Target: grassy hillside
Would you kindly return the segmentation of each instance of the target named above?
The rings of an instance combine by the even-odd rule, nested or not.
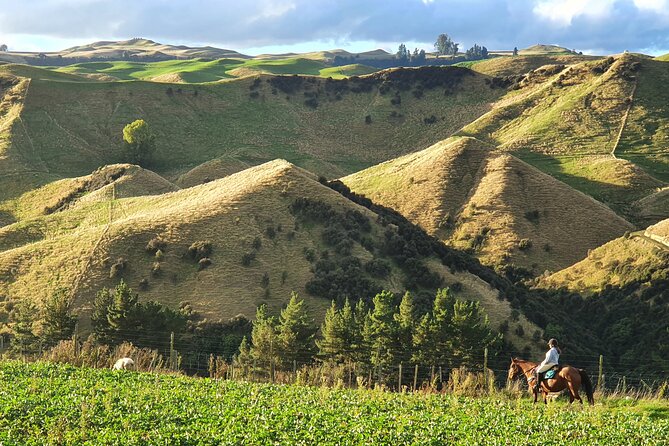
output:
[[[214,82],[224,79],[261,74],[274,74],[281,75],[292,74],[309,75],[338,78],[373,73],[376,69],[357,64],[335,67],[329,66],[326,62],[315,59],[307,58],[301,56],[276,59],[233,59],[229,58],[212,60],[206,59],[172,60],[156,62],[139,62],[125,61],[91,62],[80,63],[51,69],[53,72],[74,74],[100,80],[151,80],[163,82],[192,83]]]
[[[497,57],[485,60],[477,61],[471,64],[471,69],[484,74],[492,76],[507,76],[522,75],[536,69],[549,65],[571,65],[585,61],[599,59],[597,56],[588,56],[568,54],[560,54],[556,55],[546,54],[537,54],[535,55],[525,55],[501,57]]]
[[[633,202],[652,193],[666,184],[669,167],[669,157],[659,141],[665,124],[661,117],[661,107],[655,97],[663,98],[662,77],[669,72],[665,64],[628,55],[574,65],[562,69],[558,66],[552,72],[544,70],[538,84],[533,79],[534,73],[524,77],[518,84],[518,91],[501,102],[490,112],[463,129],[461,135],[472,136],[514,152],[525,161],[622,212],[631,215],[630,207]],[[644,126],[644,116],[648,117],[654,129]],[[647,137],[657,132],[658,140]]]
[[[547,269],[556,270],[570,265],[585,256],[587,251],[621,235],[633,227],[605,206],[519,160],[494,150],[494,148],[471,138],[453,138],[437,144],[425,150],[383,163],[344,178],[344,182],[354,191],[365,195],[379,203],[396,209],[413,222],[445,242],[458,248],[470,250],[486,263],[502,267],[519,266],[537,275]]]
[[[0,202],[15,199],[24,193],[56,179],[86,175],[100,166],[123,161],[121,135],[123,126],[138,118],[146,119],[156,136],[157,150],[151,169],[172,180],[201,164],[218,158],[227,159],[239,165],[253,165],[280,157],[321,174],[335,176],[351,172],[420,147],[425,147],[448,136],[463,125],[485,112],[505,90],[488,88],[484,76],[459,68],[435,68],[426,70],[400,69],[348,80],[331,80],[312,77],[256,77],[215,84],[182,86],[145,82],[59,82],[35,79],[21,81],[21,86],[12,87],[11,112],[3,118],[0,166],[7,174],[0,178]]]
[[[669,220],[665,220],[659,224],[641,232],[618,238],[594,250],[588,252],[587,258],[570,267],[549,276],[540,279],[538,285],[544,287],[564,287],[573,291],[597,292],[608,286],[621,287],[636,281],[644,282],[652,279],[658,274],[665,274],[669,267],[669,246],[665,247],[649,239],[648,235],[653,235],[659,239],[669,240]]]
[[[665,55],[658,56],[654,59],[661,61],[669,61],[669,54],[665,54]]]
[[[524,55],[547,54],[573,54],[573,51],[567,48],[556,45],[541,44],[537,44],[524,49],[519,50],[519,55]]]
[[[377,222],[378,216],[318,182],[314,175],[284,161],[275,161],[199,186],[178,190],[153,174],[128,166],[110,166],[94,174],[93,178],[107,178],[122,167],[128,172],[107,185],[99,181],[98,188],[82,195],[65,194],[64,205],[41,215],[32,215],[0,229],[0,292],[11,300],[32,299],[39,305],[56,287],[65,286],[75,297],[74,308],[86,316],[96,292],[103,286],[113,286],[122,278],[138,291],[143,299],[152,299],[174,308],[188,300],[197,312],[215,320],[242,314],[252,317],[258,304],[264,303],[277,312],[294,290],[306,297],[315,314],[321,317],[331,298],[341,298],[343,292],[353,298],[367,298],[381,288],[402,292],[407,286],[415,291],[435,288],[437,283],[427,286],[383,249],[386,233],[394,231]],[[498,291],[470,272],[447,267],[430,254],[420,254],[426,268],[439,278],[440,287],[460,282],[459,297],[480,300],[488,310],[495,327],[512,316],[509,302],[500,300]],[[342,231],[342,227],[328,228],[328,223],[303,215],[294,206],[297,200],[305,198],[347,218],[348,232],[337,235],[337,243],[332,242],[332,231]],[[197,242],[209,243],[210,249],[206,266],[188,256],[189,247]],[[145,249],[151,239],[161,240],[161,253],[158,257]],[[372,261],[385,263],[388,269],[385,273],[375,273],[365,265]],[[528,333],[538,329],[522,317],[520,322]],[[152,195],[159,188],[172,188],[174,192]],[[62,181],[48,188],[54,192],[66,182]],[[317,293],[308,283],[320,280]],[[331,271],[325,267],[334,261]]]

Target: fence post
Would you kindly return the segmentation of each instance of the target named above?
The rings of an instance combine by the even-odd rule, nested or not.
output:
[[[171,371],[176,369],[175,365],[176,361],[176,357],[174,347],[174,332],[171,332],[170,339],[170,349],[169,353],[170,357],[170,367]]]
[[[435,365],[432,365],[431,369],[431,373],[430,384],[431,386],[434,382],[435,374]]]
[[[416,364],[414,370],[413,389],[414,393],[416,391],[417,385],[418,374],[419,368],[418,364]]]
[[[598,376],[597,383],[597,388],[600,392],[603,385],[603,355],[600,355],[599,358]]]
[[[487,346],[484,350],[484,358],[483,369],[484,373],[485,373],[488,367],[488,350]]]
[[[402,363],[399,364],[398,381],[398,391],[401,392],[402,390]]]
[[[0,335],[0,351],[4,350],[4,335]]]

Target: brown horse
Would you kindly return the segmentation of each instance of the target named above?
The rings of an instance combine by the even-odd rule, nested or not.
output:
[[[570,399],[570,405],[576,399],[582,404],[582,400],[578,392],[582,384],[583,386],[589,403],[594,406],[593,388],[591,380],[584,369],[578,369],[567,365],[562,367],[558,372],[555,377],[551,379],[543,380],[541,384],[541,390],[543,394],[544,403],[547,403],[547,395],[551,392],[560,392],[565,389],[569,389]],[[512,358],[510,367],[508,373],[508,380],[515,380],[519,375],[523,374],[527,380],[529,386],[534,395],[534,403],[537,403],[538,393],[535,389],[534,381],[535,379],[535,370],[538,364],[536,363],[516,358]]]

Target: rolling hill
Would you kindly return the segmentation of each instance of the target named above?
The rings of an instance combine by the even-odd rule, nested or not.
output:
[[[546,288],[558,288],[563,287],[572,291],[585,292],[597,292],[607,287],[621,287],[634,282],[646,282],[658,276],[665,275],[669,267],[669,218],[643,231],[636,232],[613,240],[596,249],[588,252],[587,258],[565,269],[538,280],[538,286]]]
[[[9,202],[34,189],[58,179],[82,176],[102,166],[123,161],[121,135],[123,126],[138,118],[146,119],[157,138],[157,150],[151,169],[172,182],[200,164],[219,158],[240,166],[254,165],[280,157],[320,174],[335,176],[349,173],[445,138],[465,124],[485,112],[505,91],[499,88],[491,89],[486,83],[486,77],[461,68],[441,67],[422,70],[395,69],[368,76],[341,80],[320,79],[315,77],[261,76],[213,84],[177,85],[148,82],[65,82],[35,77],[29,79],[6,74],[8,88],[3,103],[8,113],[1,115],[0,140],[0,209],[12,213]],[[219,176],[207,174],[210,180]]]
[[[119,41],[100,41],[65,49],[61,51],[40,53],[34,52],[20,52],[0,53],[0,59],[15,63],[27,63],[37,65],[68,65],[74,63],[86,61],[115,60],[157,60],[206,58],[211,59],[232,58],[246,59],[250,57],[235,51],[210,47],[193,47],[164,44],[141,38],[134,38],[129,40]]]
[[[399,234],[397,230],[381,224],[379,216],[317,181],[316,176],[285,161],[277,160],[201,185],[179,190],[154,174],[133,166],[108,166],[85,178],[70,180],[69,190],[79,190],[80,181],[89,181],[87,194],[67,193],[64,181],[57,182],[64,205],[0,229],[0,294],[12,300],[32,299],[39,304],[58,286],[66,286],[75,297],[74,309],[87,316],[94,295],[102,286],[112,286],[122,279],[139,291],[142,299],[152,299],[174,308],[188,300],[195,310],[209,318],[228,318],[241,313],[251,316],[259,304],[265,303],[276,312],[295,290],[307,299],[320,318],[329,304],[329,298],[341,298],[341,292],[355,298],[369,298],[372,290],[382,288],[402,292],[409,280],[414,291],[434,288],[436,284],[425,286],[384,247],[387,235]],[[499,291],[468,269],[443,264],[434,254],[424,253],[418,256],[423,265],[440,279],[442,286],[458,282],[461,297],[479,300],[488,309],[494,327],[511,318],[512,310],[508,302],[499,298]],[[193,246],[206,246],[206,256],[193,256]],[[521,318],[519,323],[532,332],[538,328]],[[341,232],[344,219],[349,232]],[[154,196],[165,188],[172,191]],[[338,232],[335,242],[331,231]],[[384,272],[376,272],[382,263]]]
[[[149,80],[158,82],[177,83],[193,83],[214,82],[226,79],[262,74],[295,75],[311,75],[325,77],[331,77],[339,79],[351,76],[374,73],[377,69],[357,64],[336,67],[332,67],[324,62],[300,56],[296,57],[276,59],[238,59],[226,58],[213,60],[203,59],[173,60],[154,62],[115,61],[105,62],[88,62],[75,64],[53,69],[54,72],[74,74],[96,80],[110,81],[119,80]]]
[[[484,263],[502,268],[521,267],[536,276],[546,270],[556,270],[564,268],[583,258],[587,252],[633,228],[631,224],[600,203],[518,159],[473,138],[451,138],[422,151],[389,161],[343,178],[343,182],[355,192],[369,197],[374,201],[397,210],[407,218],[444,242],[460,249],[466,249],[477,255]]]
[[[662,86],[669,73],[669,66],[664,63],[627,54],[605,59],[530,73],[517,84],[517,90],[502,101],[490,112],[463,128],[459,135],[476,137],[490,144],[515,153],[518,157],[575,188],[607,204],[634,221],[633,203],[665,186],[668,179],[669,163],[664,136],[668,124],[662,106],[666,93]]]

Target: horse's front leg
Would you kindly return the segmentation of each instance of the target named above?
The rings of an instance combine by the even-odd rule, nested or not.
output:
[[[533,391],[534,399],[533,403],[536,404],[538,400],[538,393],[536,389],[531,390]]]

